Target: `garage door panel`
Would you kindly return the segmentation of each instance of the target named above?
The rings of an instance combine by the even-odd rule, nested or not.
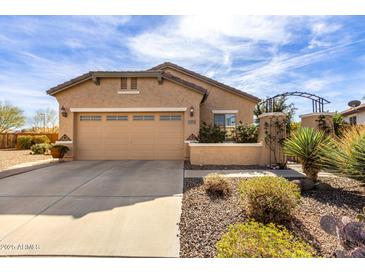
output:
[[[100,113],[96,114],[90,113],[85,114],[78,114],[76,131],[77,135],[76,146],[77,144],[77,158],[85,160],[126,160],[130,159],[143,160],[152,160],[159,159],[163,160],[174,159],[183,159],[184,155],[183,128],[183,120],[173,121],[160,120],[160,113],[155,113],[141,114],[135,113],[119,115],[121,114]],[[98,116],[101,118],[97,121],[80,121],[80,115],[87,116]],[[116,120],[115,116],[124,116],[123,120]],[[152,114],[155,120],[140,120],[143,119],[150,119]],[[126,115],[129,120],[124,120]],[[139,120],[134,120],[135,115]],[[88,119],[88,117],[83,117],[83,119]]]
[[[126,145],[130,144],[130,137],[125,135],[119,136],[115,136],[115,135],[113,136],[107,136],[106,139],[108,140],[105,144],[105,146],[113,146]]]

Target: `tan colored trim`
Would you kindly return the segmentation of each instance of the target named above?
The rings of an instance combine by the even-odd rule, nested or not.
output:
[[[239,112],[238,110],[212,110],[212,113],[215,114],[235,114]]]
[[[276,116],[281,117],[281,116],[285,116],[285,113],[279,112],[272,112],[268,113],[264,113],[259,115],[258,118],[261,118],[269,116],[274,116],[272,117]]]
[[[315,113],[304,114],[299,116],[300,118],[304,118],[308,117],[317,116],[323,115],[332,116],[336,113],[332,112],[313,112]]]
[[[91,75],[90,77],[83,79],[79,81],[73,83],[62,88],[56,90],[47,94],[52,95],[53,95],[57,93],[67,89],[69,88],[77,85],[87,81],[89,80],[93,80],[92,79]]]
[[[71,113],[72,112],[184,112],[188,109],[185,107],[147,107],[143,108],[70,108]]]
[[[124,90],[126,91],[122,90],[124,91],[119,91],[116,93],[123,95],[135,95],[140,94],[140,91],[136,90]]]
[[[114,72],[110,71],[112,72],[92,72],[93,76],[98,77],[107,78],[111,78],[130,77],[156,77],[156,78],[161,75],[161,72],[119,72]]]
[[[264,145],[261,143],[189,143],[189,146],[199,147],[261,147]]]
[[[55,143],[56,145],[61,144],[61,145],[64,144],[71,144],[74,142],[72,141],[56,141]]]

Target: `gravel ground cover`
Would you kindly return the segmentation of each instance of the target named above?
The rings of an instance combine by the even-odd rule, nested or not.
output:
[[[30,150],[23,150],[3,149],[5,150],[0,150],[0,171],[7,169],[15,165],[21,164],[29,162],[32,162],[40,160],[50,159],[53,157],[50,155],[32,155],[30,154]]]
[[[224,199],[208,195],[202,185],[202,179],[193,178],[185,179],[181,221],[180,222],[180,231],[181,235],[180,242],[181,248],[180,257],[215,257],[216,253],[215,244],[228,229],[228,225],[246,221],[248,218],[240,206],[240,199],[237,191],[238,179],[230,179],[233,186],[233,191],[231,195]],[[302,200],[296,211],[294,220],[290,223],[286,224],[287,228],[297,235],[303,238],[315,248],[318,252],[318,256],[328,257],[332,257],[337,247],[337,242],[336,237],[326,234],[320,227],[319,223],[321,216],[328,214],[332,214],[340,216],[347,216],[354,218],[361,210],[365,205],[365,187],[357,182],[346,178],[321,178],[321,181],[330,186],[325,188],[312,190],[302,193]]]

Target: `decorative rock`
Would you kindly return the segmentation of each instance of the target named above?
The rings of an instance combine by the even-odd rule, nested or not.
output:
[[[296,184],[297,185],[301,188],[301,191],[307,191],[312,189],[315,188],[315,183],[311,180],[306,178],[304,179],[299,179],[291,181],[291,182]]]
[[[322,182],[318,183],[315,185],[316,189],[321,190],[331,190],[334,188],[328,184],[324,183],[320,183]]]

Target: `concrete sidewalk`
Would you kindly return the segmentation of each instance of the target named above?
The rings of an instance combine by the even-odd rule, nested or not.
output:
[[[184,170],[184,178],[201,178],[211,173],[216,173],[224,175],[227,177],[236,178],[249,178],[263,176],[279,176],[290,179],[295,178],[304,178],[306,177],[304,173],[302,173],[300,165],[290,165],[289,169],[281,170],[260,169],[224,170]],[[333,177],[334,175],[324,172],[320,172],[318,177]]]

